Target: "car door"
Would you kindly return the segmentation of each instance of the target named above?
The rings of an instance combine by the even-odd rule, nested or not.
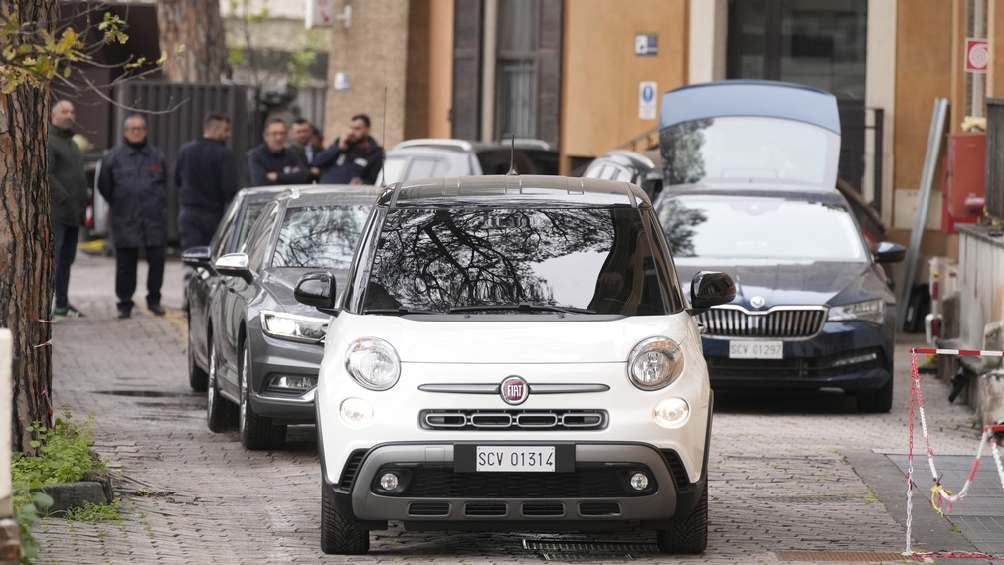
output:
[[[221,288],[217,294],[220,305],[219,312],[218,352],[221,362],[221,383],[225,390],[236,395],[237,391],[238,343],[240,325],[244,318],[244,302],[242,298],[249,290],[250,283],[239,277],[223,277]],[[251,259],[264,253],[263,248],[268,246],[280,205],[274,201],[267,205],[248,233],[247,239],[238,251],[249,255],[249,266],[253,277],[259,270]]]
[[[208,368],[208,335],[210,303],[215,287],[220,284],[221,277],[213,269],[201,266],[194,269],[190,280],[188,301],[191,344],[197,362],[200,366]],[[243,206],[243,199],[238,197],[232,204],[210,243],[210,261],[215,261],[229,246],[234,237],[236,220]]]

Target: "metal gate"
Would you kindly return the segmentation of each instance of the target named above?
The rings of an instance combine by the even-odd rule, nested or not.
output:
[[[235,152],[240,180],[246,178],[246,153],[256,142],[253,88],[242,85],[223,85],[150,81],[146,82],[134,81],[116,86],[113,94],[116,101],[112,145],[120,138],[121,125],[126,117],[134,112],[142,113],[147,120],[149,142],[163,152],[168,164],[168,237],[170,242],[177,242],[178,188],[173,183],[173,171],[181,146],[202,135],[202,121],[208,113],[224,113],[232,119],[232,132],[229,146]]]
[[[988,214],[999,219],[1004,219],[1004,98],[986,98],[987,116],[987,129],[985,175],[985,206]]]

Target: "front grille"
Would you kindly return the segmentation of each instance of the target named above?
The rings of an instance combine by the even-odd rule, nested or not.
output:
[[[759,378],[782,379],[804,379],[821,378],[882,367],[884,363],[884,358],[880,349],[869,349],[844,352],[840,354],[821,357],[783,359],[779,360],[761,359],[730,359],[726,357],[715,357],[711,356],[707,358],[709,372],[712,378],[725,377],[736,379],[749,378],[752,382]]]
[[[620,514],[620,505],[615,502],[581,502],[579,505],[579,513],[585,516],[603,516],[616,515]]]
[[[358,472],[366,452],[365,448],[352,451],[342,471],[338,485],[339,489],[345,491],[351,490],[355,478]]]
[[[465,515],[478,517],[499,516],[505,516],[508,512],[508,505],[503,502],[473,502],[465,504]]]
[[[668,468],[673,477],[678,489],[684,489],[689,488],[691,484],[684,465],[681,459],[676,451],[671,449],[663,449],[661,451],[667,463]]]
[[[729,305],[712,308],[700,314],[698,318],[705,331],[705,335],[731,337],[798,338],[811,337],[820,331],[827,318],[828,310],[824,307],[776,307],[764,312],[751,312],[741,307]]]
[[[409,505],[408,515],[421,516],[444,516],[449,514],[449,503],[445,502],[414,502]]]
[[[456,473],[450,467],[426,466],[412,468],[410,482],[403,492],[390,494],[380,493],[386,496],[397,496],[439,498],[576,498],[641,496],[656,491],[659,485],[654,485],[647,491],[641,494],[631,491],[626,478],[633,472],[644,471],[649,477],[653,476],[647,466],[635,464],[611,467],[602,464],[583,467],[581,463],[579,469],[572,473]],[[376,476],[394,469],[392,465],[381,469]]]
[[[518,430],[523,431],[546,430],[593,430],[606,428],[608,418],[606,410],[531,410],[511,409],[509,410],[422,410],[419,415],[420,426],[424,429],[465,431],[470,430]]]
[[[529,517],[550,516],[560,516],[564,515],[564,504],[560,502],[532,502],[532,503],[522,503],[522,514]]]

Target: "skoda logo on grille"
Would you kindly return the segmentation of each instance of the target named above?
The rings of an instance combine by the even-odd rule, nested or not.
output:
[[[510,405],[518,405],[523,403],[527,398],[529,394],[529,387],[526,381],[522,378],[518,376],[509,376],[504,379],[500,386],[500,395],[503,401]]]
[[[750,300],[750,305],[754,308],[758,309],[762,308],[766,305],[766,301],[764,297],[760,296],[753,296]]]

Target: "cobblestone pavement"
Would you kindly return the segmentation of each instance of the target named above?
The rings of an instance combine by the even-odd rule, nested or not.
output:
[[[138,309],[131,321],[114,320],[113,265],[107,258],[80,256],[73,272],[71,299],[89,318],[57,323],[54,342],[56,408],[94,416],[98,451],[117,474],[123,521],[88,524],[46,518],[39,528],[43,562],[76,563],[132,562],[247,563],[349,562],[346,558],[324,557],[319,550],[319,467],[312,428],[295,429],[289,449],[267,453],[244,451],[235,433],[213,434],[204,425],[204,396],[191,393],[187,385],[183,315],[174,309],[164,321]],[[909,361],[905,342],[898,350],[896,406],[890,415],[858,415],[853,400],[839,394],[718,397],[710,471],[710,543],[706,555],[679,561],[722,563],[775,563],[789,550],[824,551],[902,551],[905,530],[844,458],[848,452],[904,453],[906,436],[905,409]],[[502,563],[542,559],[541,553],[524,550],[524,541],[620,541],[643,545],[594,555],[593,559],[624,561],[628,552],[638,562],[663,563],[672,561],[650,551],[653,538],[640,532],[629,536],[566,536],[416,533],[397,528],[374,536],[371,555],[350,562],[431,562]],[[976,442],[975,420],[969,408],[947,404],[947,387],[928,380],[926,397],[937,453],[971,454]],[[180,307],[180,266],[173,262],[168,268],[165,304]],[[577,557],[558,551],[556,558]]]

